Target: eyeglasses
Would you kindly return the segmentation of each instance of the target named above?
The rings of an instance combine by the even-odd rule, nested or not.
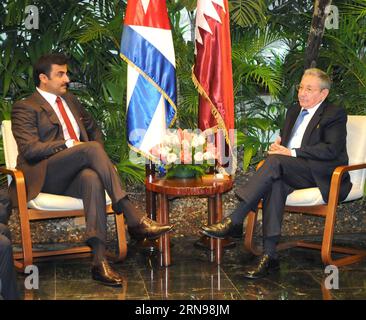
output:
[[[299,91],[301,90],[305,91],[306,94],[311,94],[317,92],[315,91],[320,91],[320,92],[325,89],[323,88],[318,89],[309,87],[304,87],[298,84],[297,86],[296,84],[296,90]]]

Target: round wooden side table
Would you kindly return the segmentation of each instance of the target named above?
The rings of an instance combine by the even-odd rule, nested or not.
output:
[[[203,196],[208,198],[208,225],[222,220],[222,194],[232,189],[233,185],[233,180],[229,175],[221,179],[217,178],[213,175],[206,175],[200,178],[181,179],[173,178],[175,179],[158,178],[151,175],[146,177],[145,184],[147,190],[157,196],[158,200],[157,209],[157,222],[164,224],[169,223],[169,207],[168,196],[182,197],[187,196]],[[161,266],[169,266],[171,263],[170,248],[170,237],[168,233],[159,238],[159,249],[162,255]],[[221,264],[222,252],[222,245],[220,239],[210,239],[210,250],[215,250],[215,260],[217,264]]]

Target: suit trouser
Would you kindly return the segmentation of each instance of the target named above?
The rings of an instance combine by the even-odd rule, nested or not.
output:
[[[103,147],[100,143],[94,141],[92,142],[86,142],[64,150],[52,156],[48,159],[46,176],[42,191],[49,193],[72,196],[82,199],[85,211],[86,221],[86,235],[87,239],[96,237],[105,243],[107,223],[105,189],[111,198],[113,205],[126,196],[126,194],[122,187],[121,181],[119,176]],[[127,221],[135,218],[125,213]]]
[[[311,170],[306,159],[280,155],[271,155],[266,160],[261,168],[252,176],[244,187],[235,192],[246,204],[245,209],[240,212],[236,212],[233,221],[242,221],[250,210],[256,210],[259,201],[263,198],[263,237],[271,237],[280,235],[284,209],[287,197],[294,189],[298,189],[316,187],[316,183],[312,175]]]
[[[4,299],[9,300],[19,299],[19,295],[16,280],[16,276],[14,268],[13,255],[10,232],[8,228],[4,224],[0,224],[0,294]]]

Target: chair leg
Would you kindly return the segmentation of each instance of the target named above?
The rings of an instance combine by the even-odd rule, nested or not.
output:
[[[333,242],[334,229],[336,216],[336,206],[331,206],[328,210],[326,217],[322,244],[321,249],[321,255],[324,265],[329,265],[342,266],[351,264],[360,261],[366,257],[366,250],[359,250],[350,248],[333,246],[332,242]],[[332,252],[337,252],[349,255],[343,258],[333,259],[332,257]]]
[[[281,243],[278,247],[280,250],[285,249],[292,247],[299,247],[311,249],[316,249],[321,251],[321,258],[324,265],[334,265],[338,267],[351,264],[360,261],[366,257],[366,250],[362,250],[344,247],[334,246],[333,241],[334,230],[336,218],[336,211],[337,205],[335,200],[333,204],[328,204],[327,210],[325,216],[325,222],[324,227],[323,238],[321,244],[305,241],[294,241],[285,243]],[[333,253],[340,253],[348,256],[336,259],[331,258]]]
[[[334,261],[333,261],[331,256],[332,252],[332,246],[334,230],[335,219],[336,213],[335,215],[336,209],[334,208],[329,208],[325,218],[325,223],[323,237],[321,250],[321,254],[322,260],[325,265],[334,264]]]
[[[244,248],[255,255],[260,255],[262,251],[262,250],[255,246],[254,241],[254,235],[255,227],[257,219],[258,211],[252,211],[248,213],[247,218],[247,222],[245,234],[244,243]]]
[[[30,223],[28,215],[28,210],[26,206],[26,205],[21,204],[18,209],[20,221],[21,235],[22,244],[23,256],[23,270],[26,266],[34,264],[33,263],[33,257],[32,244],[30,227]]]
[[[126,234],[124,218],[123,214],[118,214],[120,215],[115,214],[116,228],[117,237],[118,243],[118,252],[117,261],[122,261],[126,258],[127,252]]]

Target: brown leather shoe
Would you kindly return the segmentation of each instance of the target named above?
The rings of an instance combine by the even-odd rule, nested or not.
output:
[[[264,277],[277,271],[280,269],[279,259],[275,259],[271,258],[268,254],[264,254],[260,256],[259,255],[256,265],[247,269],[245,274],[244,275],[245,278],[254,279],[256,279]]]
[[[164,225],[160,224],[155,221],[148,218],[148,217],[144,216],[138,225],[134,227],[128,227],[128,231],[133,238],[138,239],[145,239],[143,238],[153,239],[157,238],[163,234],[172,230],[173,229],[173,225]]]
[[[114,270],[112,268],[109,264],[106,259],[103,259],[100,264],[93,266],[91,271],[92,273],[92,278],[95,280],[100,282],[105,285],[111,286],[122,287],[123,285],[123,277]]]

